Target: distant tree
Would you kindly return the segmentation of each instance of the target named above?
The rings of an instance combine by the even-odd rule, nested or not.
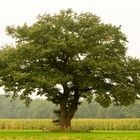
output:
[[[14,26],[7,27],[7,33],[16,39],[16,47],[8,46],[3,48],[0,52],[0,85],[4,87],[5,91],[14,98],[20,95],[20,99],[25,99],[27,105],[31,101],[30,96],[34,91],[39,95],[45,95],[47,99],[60,106],[60,110],[55,111],[59,118],[60,128],[66,130],[70,128],[71,119],[72,119],[81,102],[81,98],[85,98],[90,102],[94,96],[96,101],[105,107],[112,103],[116,105],[128,105],[132,103],[140,97],[140,64],[139,60],[126,56],[126,49],[125,44],[127,40],[120,27],[117,27],[110,24],[105,24],[101,22],[99,17],[90,13],[85,13],[77,14],[69,9],[65,11],[62,11],[58,14],[53,15],[45,14],[43,16],[39,16],[37,22],[30,26],[26,25],[14,27]]]
[[[125,116],[123,110],[122,112],[122,107],[120,106],[114,107],[116,106],[111,105],[108,109],[107,107],[106,114],[106,118],[124,118]]]
[[[96,118],[97,116],[98,111],[101,107],[98,103],[93,100],[90,104],[86,101],[83,101],[81,107],[80,105],[76,113],[75,114],[75,118]],[[85,112],[87,113],[82,113]]]
[[[133,105],[131,105],[127,107],[122,107],[122,109],[121,109],[124,114],[125,118],[140,118],[140,101],[135,101],[137,102]]]
[[[3,95],[0,95],[0,118],[5,118],[6,120],[6,118],[10,119],[15,118],[13,119],[32,118],[36,119],[43,118],[51,118],[53,115],[53,110],[57,108],[56,107],[53,103],[49,102],[46,102],[46,100],[39,99],[33,100],[29,106],[25,106],[24,102],[20,102],[22,101],[18,98],[14,99],[16,100],[11,99],[11,97],[7,98]]]

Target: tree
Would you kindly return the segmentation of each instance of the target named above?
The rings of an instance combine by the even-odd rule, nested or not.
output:
[[[38,17],[37,22],[30,26],[26,24],[17,27],[11,26],[7,26],[7,33],[16,39],[16,47],[8,46],[0,50],[0,81],[6,92],[14,98],[19,95],[21,99],[25,99],[27,105],[30,101],[30,95],[35,92],[39,95],[45,95],[47,99],[60,107],[60,110],[55,111],[60,122],[60,128],[66,130],[70,128],[71,119],[72,119],[78,107],[81,103],[83,98],[87,99],[88,103],[93,98],[104,107],[108,106],[112,103],[116,105],[128,105],[134,103],[134,101],[140,97],[140,63],[138,59],[133,58],[126,56],[126,44],[127,40],[125,35],[121,31],[121,27],[114,26],[110,24],[105,24],[101,22],[99,17],[90,13],[85,13],[77,14],[70,9],[61,11],[59,14],[52,15],[46,14]]]

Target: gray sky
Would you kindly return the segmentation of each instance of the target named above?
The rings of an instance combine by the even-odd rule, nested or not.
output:
[[[127,44],[128,48],[128,54],[132,56],[134,56],[140,58],[140,0],[0,0],[0,46],[4,45],[4,44],[12,42],[12,40],[7,36],[6,35],[5,31],[5,27],[9,25],[21,25],[25,23],[31,24],[35,21],[38,14],[49,13],[55,13],[62,9],[72,8],[74,11],[79,13],[82,12],[91,12],[101,17],[101,20],[106,23],[111,23],[115,25],[122,25],[122,30],[126,35],[128,38],[129,43]]]

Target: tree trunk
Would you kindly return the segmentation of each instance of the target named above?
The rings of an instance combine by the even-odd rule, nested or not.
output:
[[[71,120],[70,120],[67,118],[62,118],[61,116],[60,121],[60,129],[63,130],[67,131],[71,130]]]
[[[74,98],[73,102],[72,102],[71,106],[67,107],[65,103],[63,101],[61,105],[60,103],[60,128],[63,130],[71,130],[71,121],[74,115],[78,108],[78,99],[80,98]]]
[[[62,107],[61,105],[60,112],[60,126],[61,130],[71,130],[71,119],[73,118],[70,118],[69,114],[66,109],[66,107]]]
[[[77,110],[78,107],[79,95],[77,90],[76,89],[73,96],[73,100],[72,98],[71,103],[68,102],[68,97],[69,99],[70,92],[67,86],[63,86],[64,88],[64,93],[62,99],[60,103],[60,126],[61,130],[71,130],[71,121],[74,115]]]

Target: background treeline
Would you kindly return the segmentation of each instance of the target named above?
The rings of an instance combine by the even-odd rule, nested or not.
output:
[[[20,99],[13,100],[10,98],[6,98],[5,96],[1,95],[0,96],[0,118],[16,118],[14,119],[21,118],[51,118],[55,117],[53,113],[53,109],[54,111],[57,107],[53,104],[52,103],[45,100],[39,99],[34,100],[29,106],[30,107],[26,107],[24,103],[19,100]],[[76,114],[75,113],[75,118],[140,118],[140,101],[138,101],[133,105],[126,107],[122,106],[114,107],[112,104],[110,107],[106,108],[101,107],[99,104],[93,101],[91,104],[88,104],[85,100],[84,102],[79,108]]]

